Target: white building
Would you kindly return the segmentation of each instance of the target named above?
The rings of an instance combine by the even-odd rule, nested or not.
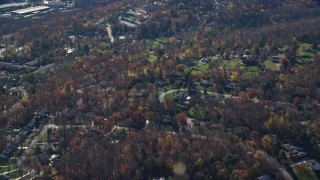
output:
[[[46,5],[50,7],[51,8],[60,8],[65,6],[65,3],[60,1],[61,0],[54,0],[52,1],[44,1],[44,5]]]

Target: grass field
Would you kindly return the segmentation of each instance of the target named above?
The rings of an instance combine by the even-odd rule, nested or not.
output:
[[[169,93],[171,94],[167,94],[164,98],[166,100],[174,101],[175,100],[175,96],[174,93]]]
[[[155,62],[157,60],[157,56],[151,55],[150,55],[148,59],[150,62]]]
[[[23,170],[19,169],[16,171],[12,172],[8,174],[7,175],[11,177],[13,179],[18,178],[24,175],[25,173]]]
[[[227,65],[228,68],[235,68],[236,65],[242,61],[238,59],[234,59],[230,61],[229,61]]]
[[[209,66],[208,64],[200,63],[199,62],[197,68],[201,71],[207,71]]]
[[[10,171],[16,169],[16,166],[14,165],[12,166],[0,167],[0,173],[2,173]]]
[[[296,55],[299,57],[313,58],[312,57],[316,54],[308,52],[304,52],[305,50],[313,48],[312,47],[312,45],[307,43],[304,43],[300,45],[297,51]]]
[[[264,64],[267,70],[268,69],[274,71],[278,71],[279,69],[276,63],[271,62],[273,61],[266,60],[268,61],[264,61]]]
[[[40,137],[39,142],[40,143],[48,142],[47,141],[48,137],[48,133],[44,133],[43,136]]]

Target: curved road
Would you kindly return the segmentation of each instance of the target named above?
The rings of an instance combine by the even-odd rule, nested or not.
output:
[[[168,94],[169,94],[179,91],[185,91],[188,89],[173,89],[175,90],[170,90],[166,92],[162,92],[159,96],[159,100],[161,104],[164,100],[164,97]],[[206,92],[210,95],[222,96],[226,98],[238,98],[238,96],[234,96],[227,94],[222,94],[215,92]],[[198,92],[204,93],[204,91],[200,91]]]

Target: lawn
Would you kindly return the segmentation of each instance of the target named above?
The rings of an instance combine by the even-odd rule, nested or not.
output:
[[[192,72],[192,75],[204,75],[202,74],[207,73],[209,66],[208,64],[200,63],[198,63],[196,69],[195,68]]]
[[[228,68],[235,68],[237,64],[238,64],[242,61],[238,59],[234,59],[230,61],[229,61],[227,65]]]
[[[153,55],[150,55],[148,59],[149,61],[153,63],[154,62],[157,60],[157,56]]]
[[[39,143],[43,143],[47,142],[48,137],[48,133],[45,133],[40,137],[39,142]]]
[[[160,43],[152,40],[146,40],[144,41],[146,45],[150,48],[154,49],[158,48],[160,44],[158,44]]]
[[[303,52],[307,49],[311,49],[312,47],[312,45],[307,43],[304,43],[300,45],[298,49],[296,54],[297,54],[298,57],[302,57],[311,58],[314,56],[314,53],[307,52]]]
[[[16,169],[16,165],[12,165],[14,166],[7,166],[2,168],[1,166],[0,168],[0,173],[2,173],[10,171]]]
[[[156,40],[164,43],[170,43],[170,38],[167,38],[161,37]]]
[[[279,69],[279,68],[276,63],[272,63],[274,62],[268,60],[264,61],[264,64],[267,70],[268,69],[274,71],[278,71]]]
[[[244,69],[247,71],[254,72],[258,72],[261,70],[256,66],[249,66]]]
[[[175,89],[175,86],[173,85],[167,85],[163,87],[159,87],[159,91],[162,92],[164,92]]]
[[[298,165],[297,165],[293,167],[293,171],[294,173],[297,178],[297,180],[311,180],[309,179],[315,180],[319,179],[316,175],[314,171],[311,168],[304,164],[300,164]]]
[[[207,71],[209,66],[208,64],[200,63],[198,63],[197,69],[199,69],[201,71]]]
[[[175,96],[174,93],[170,93],[166,95],[165,95],[164,99],[167,100],[174,101],[175,100]]]
[[[7,175],[11,177],[13,179],[18,178],[24,175],[25,174],[23,170],[19,169],[16,171],[14,171],[8,174]]]

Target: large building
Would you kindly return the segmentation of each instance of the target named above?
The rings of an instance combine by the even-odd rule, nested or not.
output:
[[[52,8],[60,8],[65,6],[65,3],[60,1],[61,0],[56,0],[52,1],[44,1],[44,5],[46,5]]]
[[[5,12],[12,11],[19,8],[27,7],[31,4],[27,3],[23,2],[24,3],[16,3],[4,4],[0,5],[0,12]]]
[[[44,11],[49,10],[49,7],[47,6],[38,6],[34,7],[31,7],[23,9],[15,10],[16,11],[11,11],[11,14],[14,15],[18,15],[22,16],[35,13],[40,11]]]

